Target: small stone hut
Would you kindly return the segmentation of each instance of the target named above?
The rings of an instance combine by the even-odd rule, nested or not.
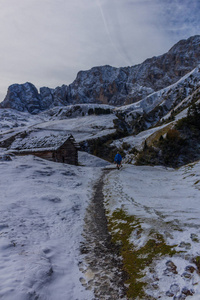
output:
[[[34,132],[22,139],[17,138],[9,150],[18,155],[34,155],[39,157],[45,159],[52,161],[65,163],[74,165],[78,165],[78,152],[79,146],[72,135],[56,136],[51,134],[48,136],[46,136],[40,132],[40,134]]]

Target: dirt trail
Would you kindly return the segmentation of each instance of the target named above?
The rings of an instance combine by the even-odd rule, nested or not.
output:
[[[125,295],[125,288],[123,284],[125,274],[122,272],[122,263],[116,247],[111,242],[111,238],[108,232],[104,206],[104,194],[103,196],[104,175],[112,170],[105,169],[100,179],[94,187],[94,195],[86,213],[84,231],[83,230],[84,242],[81,246],[81,252],[84,256],[84,261],[78,266],[84,275],[80,280],[82,284],[85,288],[94,291],[94,299],[103,300],[108,299],[112,300],[123,299],[127,299]]]

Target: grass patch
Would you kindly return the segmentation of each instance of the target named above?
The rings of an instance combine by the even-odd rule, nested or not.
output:
[[[108,229],[111,234],[112,238],[112,242],[120,246],[120,253],[123,259],[123,267],[128,276],[128,280],[124,283],[128,285],[127,296],[130,299],[135,299],[137,296],[140,299],[147,299],[144,289],[147,283],[142,280],[145,274],[145,268],[150,266],[155,258],[163,256],[173,256],[176,252],[173,246],[166,245],[164,238],[162,235],[155,232],[150,232],[148,238],[147,242],[143,246],[138,249],[130,242],[130,237],[133,232],[139,237],[143,231],[139,220],[135,216],[129,215],[122,209],[116,209],[112,215],[107,217],[108,221]]]
[[[193,261],[196,265],[197,266],[198,274],[200,274],[200,256],[196,256],[193,260]]]

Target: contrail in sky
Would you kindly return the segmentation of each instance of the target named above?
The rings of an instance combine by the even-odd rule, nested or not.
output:
[[[98,7],[99,7],[102,18],[106,32],[113,47],[119,54],[123,59],[126,63],[128,65],[130,65],[130,61],[128,60],[127,59],[124,55],[123,56],[120,50],[119,50],[112,38],[110,32],[105,16],[101,5],[100,0],[96,0]]]

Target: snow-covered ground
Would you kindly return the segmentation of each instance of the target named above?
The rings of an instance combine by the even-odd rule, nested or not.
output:
[[[0,213],[1,217],[0,222],[0,298],[8,300],[38,299],[47,300],[65,299],[69,300],[76,299],[81,300],[92,299],[92,294],[83,287],[79,280],[83,276],[78,267],[80,260],[79,251],[85,211],[92,193],[93,182],[97,179],[101,172],[95,168],[87,167],[78,167],[51,162],[30,156],[23,157],[13,157],[11,161],[0,161]],[[86,163],[83,155],[81,161]],[[91,164],[95,165],[91,157]]]
[[[165,125],[158,127],[149,129],[141,132],[138,134],[134,136],[129,136],[116,140],[113,141],[111,145],[111,146],[115,146],[118,148],[119,148],[123,147],[123,143],[125,143],[129,144],[131,148],[135,147],[137,150],[141,151],[143,148],[145,140],[151,136],[152,134],[165,127],[167,125]]]
[[[101,174],[101,167],[106,167],[107,163],[85,153],[80,153],[80,162],[82,166],[77,167],[58,163],[51,162],[30,156],[20,157],[12,157],[12,161],[0,161],[0,187],[1,191],[0,204],[0,298],[6,300],[41,299],[92,300],[94,296],[91,291],[85,289],[81,283],[84,277],[78,266],[83,260],[80,250],[80,244],[83,240],[82,233],[86,209],[89,204],[93,191],[92,187]],[[124,165],[120,171],[114,169],[106,177],[104,191],[111,215],[118,207],[139,219],[143,234],[138,235],[133,231],[130,241],[138,248],[143,247],[152,231],[160,233],[168,245],[174,245],[177,252],[173,257],[163,256],[154,262],[154,272],[147,270],[145,280],[148,284],[148,293],[156,298],[169,299],[170,293],[178,296],[184,288],[195,293],[192,297],[188,295],[187,299],[200,299],[200,278],[192,259],[200,255],[200,219],[199,193],[200,187],[200,163],[195,163],[176,170],[159,167],[136,166]],[[171,274],[167,265],[171,261],[177,272]],[[196,270],[192,273],[188,272],[192,265]]]
[[[69,133],[73,135],[77,142],[86,141],[84,140],[92,139],[107,135],[115,132],[113,120],[117,118],[116,117],[113,113],[109,115],[103,115],[97,116],[93,115],[89,116],[73,118],[69,118],[64,120],[55,120],[47,122],[42,123],[34,126],[37,130],[37,128],[41,129],[46,130],[55,134],[59,134],[59,132],[64,131],[65,133]]]
[[[6,149],[0,149],[0,262],[0,299],[11,300],[26,300],[31,299],[54,300],[94,300],[93,292],[82,286],[84,275],[78,268],[84,257],[80,253],[80,245],[83,240],[82,234],[86,212],[93,194],[94,183],[99,180],[102,173],[102,167],[115,168],[108,163],[84,152],[79,152],[79,160],[80,166],[73,166],[47,161],[31,156],[17,157],[13,156],[11,161],[5,161]],[[177,170],[155,167],[124,165],[121,170],[111,170],[106,176],[104,192],[107,208],[109,207],[110,214],[118,208],[123,209],[127,214],[135,216],[143,231],[139,234],[133,230],[130,240],[136,250],[144,246],[152,232],[162,235],[167,245],[174,246],[176,253],[173,257],[163,256],[153,262],[153,266],[145,268],[146,274],[144,279],[148,284],[146,288],[148,293],[156,299],[168,299],[182,295],[180,299],[184,299],[184,291],[188,294],[186,299],[200,299],[200,280],[194,260],[195,256],[200,258],[200,207],[199,203],[200,187],[200,161]],[[0,110],[0,140],[31,126],[31,130],[39,129],[38,134],[44,135],[49,132],[55,134],[72,133],[77,141],[81,141],[114,132],[113,120],[117,117],[110,115],[80,117],[61,120],[50,120],[48,116],[33,116],[21,113],[16,113],[11,110]],[[128,137],[115,142],[119,148],[123,142],[129,143],[132,147],[141,148],[145,139],[151,136],[158,129],[154,128],[141,133],[135,137]]]
[[[72,134],[77,142],[79,142],[104,136],[114,133],[116,130],[114,127],[113,119],[114,120],[118,118],[113,114],[105,115],[91,115],[72,117],[74,118],[64,117],[66,118],[61,120],[54,117],[52,121],[51,115],[46,112],[42,113],[38,115],[32,115],[28,113],[20,112],[10,109],[0,109],[0,141],[7,139],[15,135],[20,132],[27,131],[36,131],[40,130],[40,135],[51,135],[58,136],[63,135]],[[89,106],[91,105],[87,105],[87,110]],[[102,106],[105,108],[107,106]],[[93,105],[90,106],[93,108]]]
[[[149,294],[157,299],[169,299],[169,295],[180,296],[181,292],[184,288],[195,293],[194,296],[188,296],[187,299],[200,299],[200,278],[198,274],[196,265],[193,263],[193,259],[200,256],[200,206],[199,202],[200,196],[200,161],[181,168],[177,170],[160,167],[136,166],[124,165],[120,171],[116,170],[110,173],[106,178],[104,192],[107,202],[106,206],[109,211],[110,216],[118,209],[122,209],[129,215],[135,216],[139,221],[142,230],[142,234],[137,234],[136,230],[133,230],[130,241],[137,250],[145,245],[151,232],[158,233],[164,237],[166,244],[173,245],[177,252],[172,258],[166,255],[153,262],[153,272],[147,268],[144,281],[148,283],[147,289]],[[170,272],[168,267],[169,261],[177,272]],[[194,267],[196,271],[189,273],[189,269],[194,270],[188,266]],[[175,298],[178,299],[186,299],[184,298]]]
[[[97,168],[98,167],[104,167],[112,165],[108,162],[93,155],[86,153],[88,152],[79,151],[78,153],[78,157],[79,163],[81,166],[85,166]]]
[[[0,135],[7,133],[5,132],[10,132],[24,130],[28,126],[30,126],[37,123],[43,122],[48,119],[45,115],[30,115],[29,113],[21,112],[11,109],[0,109]]]

